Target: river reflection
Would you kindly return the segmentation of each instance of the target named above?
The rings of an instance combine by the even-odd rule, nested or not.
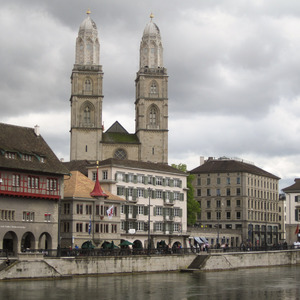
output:
[[[14,300],[55,299],[64,299],[73,300],[82,299],[86,300],[97,299],[151,299],[155,300],[162,299],[240,299],[249,299],[253,300],[262,299],[300,299],[300,287],[299,283],[300,273],[300,266],[294,266],[292,267],[280,267],[236,270],[236,271],[211,272],[191,273],[167,273],[111,276],[85,277],[61,280],[25,281],[16,281],[0,282],[0,299]]]

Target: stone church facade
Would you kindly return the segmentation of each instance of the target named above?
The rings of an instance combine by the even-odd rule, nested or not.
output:
[[[129,133],[117,120],[105,133],[102,126],[103,80],[103,72],[100,63],[100,46],[96,23],[90,18],[89,11],[87,17],[81,24],[76,42],[76,56],[71,78],[71,136],[71,147],[70,160],[81,160],[100,161],[110,158],[127,159],[139,161],[147,161],[168,164],[168,78],[167,71],[163,64],[163,49],[159,27],[152,21],[152,14],[150,21],[145,27],[140,45],[140,64],[135,81],[136,89],[135,112],[136,118],[135,133]]]

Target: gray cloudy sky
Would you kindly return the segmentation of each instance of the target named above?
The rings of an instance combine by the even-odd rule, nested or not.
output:
[[[160,27],[164,49],[164,63],[169,75],[169,163],[186,163],[189,169],[199,166],[199,155],[216,157],[225,156],[242,158],[253,162],[258,166],[282,178],[280,188],[293,184],[294,177],[299,177],[300,143],[299,117],[300,111],[300,0],[294,0],[222,0],[163,0],[111,0],[107,1],[57,0],[1,0],[0,25],[2,29],[0,37],[0,95],[1,103],[0,122],[32,127],[37,124],[41,126],[41,133],[59,158],[69,159],[70,99],[70,77],[75,58],[75,42],[80,24],[86,16],[85,12],[89,7],[92,12],[91,17],[97,24],[100,40],[100,59],[104,72],[104,123],[106,130],[116,119],[130,132],[134,132],[135,76],[139,66],[139,43],[151,12],[155,14],[154,22]]]

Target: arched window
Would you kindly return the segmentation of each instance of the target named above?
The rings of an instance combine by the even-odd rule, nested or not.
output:
[[[149,121],[150,125],[156,125],[157,123],[157,111],[155,107],[152,107],[150,110],[149,117]]]
[[[90,79],[86,79],[85,82],[85,91],[89,92],[92,91],[92,83]]]
[[[90,110],[88,106],[84,109],[84,123],[86,124],[90,124],[91,122],[90,114]]]
[[[114,158],[126,160],[124,159],[127,159],[127,155],[125,151],[126,150],[121,149],[117,149],[114,154]]]

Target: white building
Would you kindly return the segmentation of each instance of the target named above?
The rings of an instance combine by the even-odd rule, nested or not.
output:
[[[299,228],[300,222],[300,178],[295,178],[295,183],[292,185],[283,189],[283,191],[286,195],[286,225],[285,223],[286,229],[286,240],[288,244],[291,244],[295,242],[300,240]]]
[[[152,247],[162,240],[172,246],[180,244],[186,247],[187,237],[187,195],[186,180],[187,174],[168,165],[137,161],[112,159],[108,159],[99,163],[99,181],[104,190],[123,198],[128,201],[121,206],[121,234],[122,238],[131,242],[139,240],[144,248],[148,246],[147,241],[149,232],[152,244]],[[88,167],[88,178],[96,180],[96,165]],[[150,218],[150,233],[148,230],[148,224]]]

